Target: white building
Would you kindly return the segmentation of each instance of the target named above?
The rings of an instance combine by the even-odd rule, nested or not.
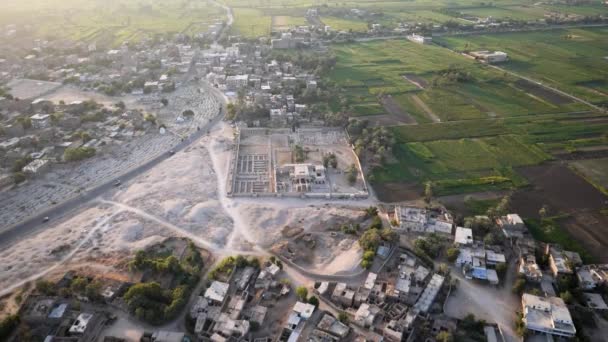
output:
[[[380,311],[380,308],[366,303],[362,303],[358,309],[355,315],[355,322],[361,326],[366,328],[371,327],[376,319],[376,317]]]
[[[400,228],[408,232],[423,233],[437,233],[447,235],[451,235],[452,233],[453,220],[450,214],[446,212],[438,213],[421,208],[413,207],[401,207],[399,206],[395,208],[395,221],[399,224]]]
[[[217,281],[213,281],[210,287],[205,291],[204,298],[212,302],[217,303],[221,305],[224,301],[226,297],[229,288],[229,284]]]
[[[42,129],[46,128],[50,126],[50,115],[46,114],[36,114],[30,117],[31,121],[32,127],[36,129]]]
[[[469,54],[477,59],[479,59],[485,61],[490,64],[504,62],[508,60],[508,56],[507,53],[499,51],[490,51],[484,50],[482,51],[478,51],[472,52]]]
[[[76,320],[69,329],[70,334],[81,335],[85,332],[89,323],[93,317],[93,314],[87,313],[82,313],[80,314],[79,314]]]
[[[468,228],[461,227],[457,227],[456,230],[454,242],[457,245],[471,245],[473,242],[473,236],[472,229]]]
[[[432,39],[431,37],[427,37],[420,35],[417,34],[407,35],[407,39],[413,42],[421,44],[427,44],[431,43]]]
[[[427,222],[426,210],[421,208],[409,207],[395,207],[395,219],[402,229],[409,231],[419,232],[423,232],[425,230],[425,226]]]
[[[297,301],[293,308],[293,312],[295,312],[300,317],[304,319],[309,319],[312,315],[315,309],[315,306],[311,304],[301,302]]]
[[[272,39],[271,41],[271,45],[273,49],[291,49],[296,47],[296,40],[294,39],[293,38],[291,33],[283,33],[279,39]]]
[[[232,76],[227,76],[226,79],[226,86],[228,90],[237,90],[246,87],[248,84],[249,79],[249,75],[236,75]]]
[[[23,168],[23,172],[30,175],[35,175],[40,174],[44,172],[49,168],[50,164],[49,160],[47,159],[35,159]]]
[[[557,297],[552,297],[544,298],[528,294],[523,294],[522,298],[523,316],[522,320],[528,330],[538,333],[569,338],[575,336],[576,330],[570,312],[562,299]]]

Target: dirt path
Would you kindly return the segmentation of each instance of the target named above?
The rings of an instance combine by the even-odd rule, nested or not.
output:
[[[388,95],[388,96],[383,97],[380,101],[386,111],[393,116],[401,119],[406,124],[417,124],[417,122],[414,117],[413,117],[398,104],[392,97],[393,96]]]
[[[179,235],[184,236],[208,250],[219,255],[243,254],[248,255],[256,255],[261,254],[265,255],[267,253],[253,253],[249,251],[227,248],[216,244],[202,238],[190,232],[162,219],[148,213],[140,209],[118,202],[106,200],[99,201],[102,203],[113,205],[119,208],[123,211],[129,211],[138,215],[144,218],[155,222]]]
[[[85,238],[81,240],[79,244],[75,247],[64,257],[60,261],[38,273],[32,275],[26,278],[21,280],[10,286],[5,288],[0,291],[0,297],[4,296],[9,293],[29,282],[31,282],[45,276],[70,260],[80,249],[83,246],[90,241],[95,234],[105,226],[106,226],[111,219],[123,211],[124,210],[116,210],[111,214],[98,221],[94,227],[89,231]]]
[[[445,308],[448,315],[457,318],[462,318],[468,314],[473,312],[477,319],[483,319],[489,322],[494,322],[498,324],[505,338],[505,342],[514,342],[523,340],[514,331],[515,314],[519,307],[519,302],[517,298],[511,291],[511,287],[515,274],[516,263],[511,263],[505,280],[505,284],[497,288],[484,284],[465,279],[460,271],[453,267],[451,275],[459,281],[457,289],[453,290],[446,304]]]
[[[422,109],[424,110],[424,111],[433,122],[438,123],[442,121],[417,95],[412,95],[412,98],[417,105]]]

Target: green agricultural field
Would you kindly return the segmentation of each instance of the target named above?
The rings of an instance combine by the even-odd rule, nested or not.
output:
[[[272,26],[273,30],[284,30],[298,26],[306,25],[306,20],[304,17],[300,17],[280,15],[281,16],[272,16]]]
[[[592,29],[577,29],[505,34],[483,35],[472,37],[443,37],[439,41],[456,50],[466,50],[485,49],[506,51],[509,55],[510,61],[502,65],[503,67],[581,97],[597,104],[608,103],[608,28],[594,28]]]
[[[530,95],[516,83],[517,79],[441,47],[430,45],[422,45],[403,40],[393,40],[334,46],[333,50],[337,57],[338,63],[329,76],[330,80],[338,84],[343,90],[342,94],[352,106],[359,108],[364,104],[368,107],[371,102],[379,103],[378,96],[391,94],[402,108],[416,118],[419,123],[429,122],[433,115],[444,121],[475,120],[490,118],[533,115],[583,110],[585,106],[577,102],[567,101],[563,103],[555,104],[539,97]],[[443,74],[452,69],[467,75],[471,80],[459,82],[446,82]],[[356,115],[367,115],[358,110]]]
[[[515,6],[493,7],[486,7],[468,8],[460,11],[466,15],[484,18],[485,17],[491,17],[499,19],[526,20],[533,20],[542,19],[547,11],[545,8],[538,6]]]
[[[577,114],[550,114],[536,115],[531,118],[527,116],[460,121],[397,126],[390,127],[397,141],[394,151],[395,160],[390,162],[384,167],[375,169],[370,178],[376,183],[415,183],[420,184],[428,180],[433,181],[435,195],[444,195],[482,191],[510,189],[526,185],[526,181],[513,169],[522,166],[538,164],[550,159],[552,151],[562,153],[570,148],[574,152],[576,148],[602,146],[608,146],[606,135],[608,131],[608,120],[604,114],[590,112]]]
[[[23,25],[30,25],[35,29],[29,33],[34,37],[55,38],[63,38],[89,42],[96,42],[101,45],[117,46],[126,41],[137,41],[147,36],[160,34],[195,33],[206,31],[208,25],[217,20],[225,20],[225,14],[223,9],[209,4],[205,1],[155,0],[144,0],[135,2],[90,0],[32,0],[27,2],[12,0],[4,1],[0,17],[0,25],[12,24]]]
[[[608,158],[601,158],[597,159],[593,159],[574,161],[570,165],[573,170],[584,178],[591,184],[603,193],[608,195],[608,172],[605,171],[608,170]]]
[[[233,10],[235,21],[232,27],[232,32],[247,37],[255,38],[256,37],[270,35],[272,22],[270,16],[264,14],[261,10],[245,8],[234,8]]]
[[[368,27],[367,23],[363,21],[346,19],[335,17],[328,17],[324,16],[320,18],[324,24],[331,27],[331,29],[338,31],[347,31],[360,32],[364,32],[368,31]]]

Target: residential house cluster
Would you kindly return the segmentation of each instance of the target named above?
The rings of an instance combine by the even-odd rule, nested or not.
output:
[[[323,298],[340,310],[344,310],[352,317],[351,322],[371,333],[366,337],[370,339],[375,331],[382,339],[389,341],[403,341],[416,332],[414,321],[420,319],[425,320],[433,310],[433,306],[446,280],[442,275],[434,273],[429,267],[421,263],[417,258],[405,250],[392,256],[390,260],[386,260],[392,270],[378,273],[369,272],[363,285],[354,287],[344,283],[321,282],[315,291]]]
[[[441,209],[430,209],[417,207],[397,206],[394,213],[394,220],[398,225],[400,230],[404,232],[421,233],[436,233],[451,236],[453,229],[453,219],[451,215],[447,210]]]
[[[277,276],[281,271],[275,263],[270,263],[260,270],[250,266],[235,270],[231,279],[224,281],[214,280],[190,309],[189,315],[195,322],[194,332],[199,340],[225,341],[233,337],[245,337],[252,331],[271,323],[267,321],[269,306],[279,298],[289,293],[289,286],[278,281]]]

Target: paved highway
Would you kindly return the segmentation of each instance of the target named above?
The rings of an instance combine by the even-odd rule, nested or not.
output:
[[[51,207],[34,215],[19,223],[8,227],[0,231],[0,247],[6,246],[16,239],[28,235],[52,224],[58,219],[96,198],[115,187],[117,181],[124,182],[128,181],[149,170],[160,163],[170,158],[172,155],[171,151],[178,152],[193,144],[194,142],[207,133],[209,129],[223,119],[225,111],[225,97],[216,89],[209,86],[208,90],[217,98],[220,103],[220,113],[212,120],[205,124],[200,126],[200,130],[185,138],[179,143],[158,156],[128,171],[94,187],[86,190],[74,197]],[[48,216],[50,219],[48,223],[44,223],[43,219]]]

